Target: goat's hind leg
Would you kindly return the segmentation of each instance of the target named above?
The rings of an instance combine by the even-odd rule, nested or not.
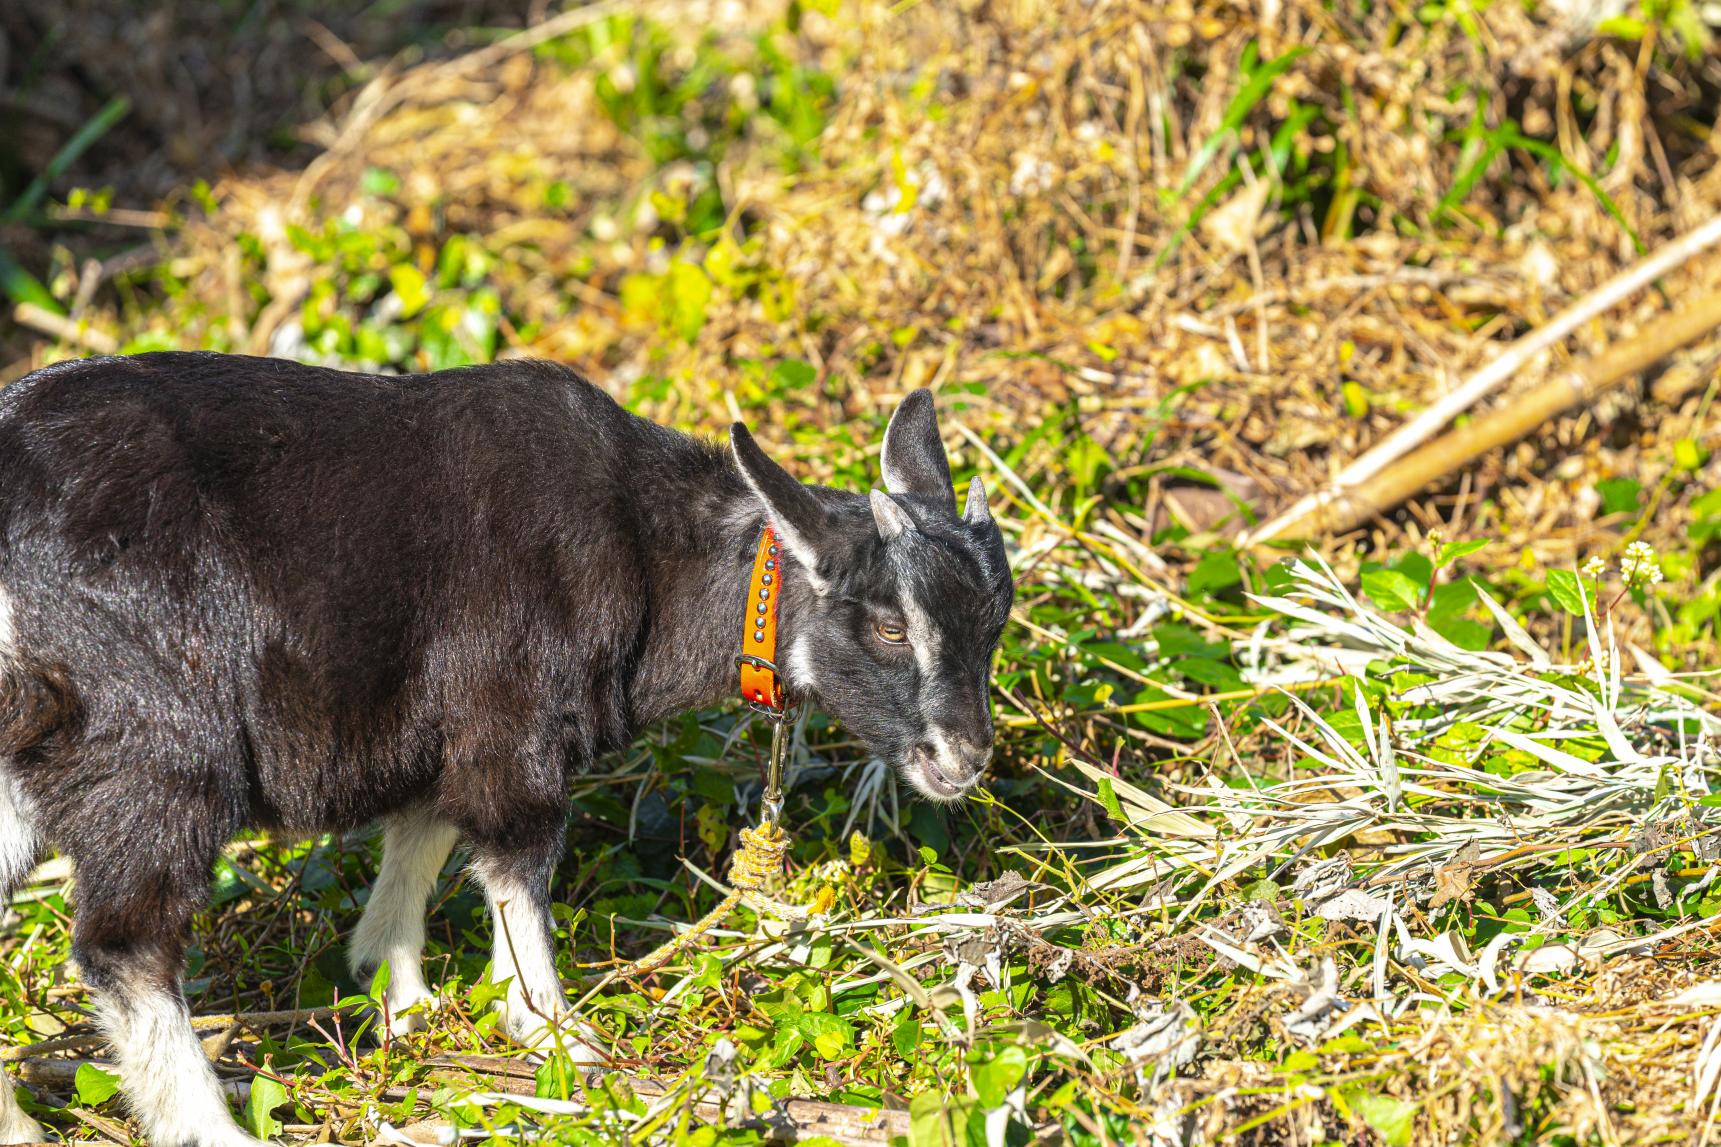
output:
[[[40,846],[38,835],[28,815],[28,807],[22,793],[6,771],[6,762],[0,759],[0,917],[9,910],[10,898],[36,861]],[[45,1141],[47,1137],[41,1125],[24,1113],[9,1081],[0,1074],[0,1144],[19,1144]]]
[[[388,1010],[390,1032],[399,1036],[427,1026],[423,1014],[402,1014],[434,997],[424,981],[421,967],[427,904],[438,876],[458,837],[457,829],[425,809],[398,814],[385,820],[382,867],[359,923],[349,943],[349,966],[361,984],[367,984],[386,961],[390,977],[383,997]]]

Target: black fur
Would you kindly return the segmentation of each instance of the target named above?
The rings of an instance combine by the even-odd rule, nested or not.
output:
[[[567,368],[522,361],[423,376],[368,377],[261,358],[175,353],[86,360],[42,370],[0,391],[0,586],[12,605],[13,647],[0,653],[0,769],[23,794],[34,834],[73,857],[79,874],[74,952],[93,987],[114,989],[140,974],[175,994],[186,929],[221,847],[247,825],[304,833],[353,828],[416,807],[454,825],[479,862],[540,889],[560,850],[568,779],[653,720],[732,694],[751,555],[768,510],[802,537],[786,556],[781,622],[790,688],[815,695],[931,796],[953,795],[915,775],[941,728],[956,747],[943,769],[967,785],[991,746],[985,674],[1012,596],[1001,538],[989,517],[958,519],[929,396],[919,391],[899,412],[886,453],[913,488],[893,492],[916,528],[886,541],[864,497],[798,484],[736,427],[730,452],[634,417]],[[876,637],[879,623],[901,624],[905,592],[936,616],[941,651],[935,673]],[[0,902],[21,873],[0,871]]]

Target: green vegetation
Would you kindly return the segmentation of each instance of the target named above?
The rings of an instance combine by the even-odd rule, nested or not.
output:
[[[1695,1141],[1714,1096],[1716,988],[1715,695],[1721,520],[1713,351],[1441,488],[1362,534],[1277,553],[1237,551],[1237,532],[1308,489],[1521,331],[1721,204],[1712,164],[1719,89],[1700,5],[1635,4],[1598,27],[1543,5],[1068,5],[836,4],[603,12],[531,43],[470,27],[455,51],[343,75],[310,157],[191,175],[161,202],[138,203],[101,159],[138,115],[115,96],[0,194],[0,292],[28,308],[0,332],[5,376],[88,350],[208,347],[407,372],[534,354],[576,364],[640,412],[701,432],[744,417],[804,476],[858,490],[874,483],[881,423],[905,389],[936,388],[960,485],[983,476],[1019,575],[1018,608],[997,663],[998,763],[982,797],[949,812],[918,802],[820,713],[793,734],[788,900],[832,904],[811,923],[743,911],[678,964],[592,993],[582,1013],[616,1043],[619,1072],[585,1081],[561,1058],[527,1065],[494,1033],[482,897],[452,865],[432,914],[430,973],[443,1001],[425,1033],[380,1041],[341,954],[377,862],[367,838],[240,842],[224,858],[187,972],[194,1015],[297,1013],[209,1031],[250,1129],[291,1142],[370,1142],[380,1128],[441,1119],[501,1141],[759,1144],[773,1106],[797,1099],[896,1111],[909,1146],[1217,1142],[1582,1144]],[[575,999],[709,906],[755,794],[768,731],[731,709],[671,721],[579,783],[558,894],[559,954]],[[0,943],[0,1044],[62,1040],[26,1062],[40,1117],[71,1138],[128,1136],[68,958],[68,872],[51,862],[18,900]],[[1573,342],[1580,354],[1721,274],[1696,265]]]

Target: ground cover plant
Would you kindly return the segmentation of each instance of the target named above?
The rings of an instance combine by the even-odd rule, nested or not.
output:
[[[1237,532],[1294,500],[1516,336],[1721,205],[1713,15],[1699,4],[1555,5],[616,3],[521,13],[474,3],[333,6],[187,4],[149,21],[116,4],[75,27],[57,7],[28,0],[0,15],[3,96],[22,112],[0,139],[0,373],[89,352],[204,347],[415,371],[530,353],[574,363],[640,412],[704,432],[743,417],[806,477],[864,489],[883,418],[916,385],[937,390],[960,485],[981,474],[1010,544],[1019,602],[994,674],[1000,752],[983,795],[949,812],[918,802],[816,711],[793,729],[788,817],[796,838],[780,893],[810,920],[749,906],[655,974],[614,975],[717,900],[738,829],[755,814],[766,729],[730,708],[671,722],[582,781],[557,891],[563,975],[616,1046],[619,1071],[589,1082],[558,1060],[527,1064],[494,1033],[481,896],[451,863],[432,912],[430,974],[442,1001],[425,1032],[382,1040],[341,955],[377,861],[365,836],[243,841],[225,855],[188,970],[188,993],[249,1127],[286,1142],[473,1141],[759,1143],[792,1116],[813,1135],[919,1144],[1703,1142],[1721,1103],[1715,668],[1721,495],[1710,344],[1350,534],[1239,551]],[[0,940],[0,1057],[32,1087],[36,1114],[67,1138],[131,1141],[66,945],[74,873],[50,859],[14,903]],[[1698,259],[1531,364],[1527,387],[1721,281],[1721,259]],[[141,47],[108,74],[90,65],[117,27]]]

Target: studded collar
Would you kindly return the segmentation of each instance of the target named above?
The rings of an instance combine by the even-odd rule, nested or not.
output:
[[[780,598],[782,565],[775,530],[767,524],[760,536],[747,593],[742,655],[739,659],[742,699],[770,716],[780,718],[787,710],[787,699],[777,666],[778,603]]]

